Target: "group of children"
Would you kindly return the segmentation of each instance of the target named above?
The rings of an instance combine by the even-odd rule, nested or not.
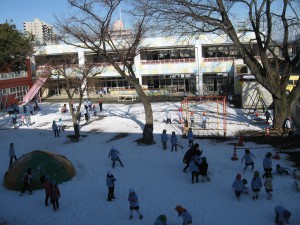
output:
[[[265,188],[265,190],[267,194],[267,199],[272,200],[273,185],[272,181],[273,175],[277,174],[275,175],[289,174],[289,168],[283,167],[279,165],[281,164],[277,164],[275,170],[272,174],[272,152],[267,152],[263,160],[263,163],[264,173],[261,179],[259,171],[255,171],[253,177],[251,181],[251,187],[253,194],[252,198],[253,200],[257,200],[259,196],[259,193],[263,185]],[[232,187],[234,188],[236,196],[239,200],[242,193],[248,194],[249,192],[247,186],[246,188],[247,180],[245,179],[241,179],[241,174],[237,174],[236,177],[235,181],[233,182]],[[251,153],[249,149],[246,149],[245,152],[244,156],[242,158],[241,163],[245,162],[244,172],[248,168],[246,167],[251,166],[252,172],[254,169],[254,164],[255,154]],[[263,177],[264,181],[263,183],[262,179]]]
[[[40,179],[45,191],[45,206],[49,206],[49,199],[50,197],[50,201],[53,207],[54,212],[55,211],[59,209],[59,199],[61,195],[60,191],[56,183],[56,181],[52,180],[51,180],[49,176],[42,176]]]
[[[177,113],[178,119],[178,123],[180,124],[185,123],[185,126],[188,127],[188,123],[189,123],[187,119],[183,117],[183,109],[181,108],[179,108]],[[190,125],[191,127],[195,127],[195,116],[194,111],[191,111],[189,117],[190,121]],[[204,129],[206,129],[207,118],[206,113],[207,112],[203,112],[202,115],[202,122],[201,127]],[[169,111],[170,110],[167,110],[165,116],[165,120],[166,124],[170,123],[170,124],[172,123],[171,119],[171,115]]]

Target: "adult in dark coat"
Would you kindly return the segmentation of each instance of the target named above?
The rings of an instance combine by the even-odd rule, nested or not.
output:
[[[199,151],[199,145],[200,144],[196,143],[185,153],[183,160],[183,161],[186,165],[183,170],[183,172],[187,173],[187,168],[189,167],[189,163],[190,163],[192,157],[196,155],[197,155],[197,154]]]

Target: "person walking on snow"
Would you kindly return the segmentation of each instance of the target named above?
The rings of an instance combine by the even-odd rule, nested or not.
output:
[[[167,148],[167,143],[168,139],[169,139],[165,129],[164,129],[161,135],[161,140],[163,148],[163,150],[166,150]]]
[[[189,146],[187,147],[189,147],[193,146],[193,142],[194,138],[192,128],[189,128],[189,130],[187,136],[189,144]]]
[[[112,168],[116,167],[115,166],[115,162],[118,161],[123,168],[124,166],[119,157],[119,155],[121,155],[119,151],[114,147],[112,147],[109,153],[108,158],[111,158],[112,162]]]
[[[186,165],[183,170],[183,172],[187,173],[187,170],[189,166],[189,164],[191,160],[191,158],[197,154],[197,150],[199,150],[199,145],[200,144],[196,143],[185,153],[183,160],[183,161]],[[202,153],[202,151],[199,152]]]
[[[179,205],[178,204],[175,208],[175,209],[177,212],[179,217],[181,216],[183,220],[183,225],[193,224],[192,223],[192,217],[191,215],[186,209]]]
[[[189,169],[191,173],[192,177],[192,183],[194,183],[194,179],[196,179],[196,183],[198,183],[199,168],[200,162],[200,158],[197,154],[193,156],[192,157],[189,164]]]
[[[201,162],[199,166],[199,173],[201,176],[201,182],[204,183],[205,181],[210,182],[210,177],[208,175],[208,165],[206,157],[202,157],[201,160]],[[197,154],[201,155],[201,151],[199,150]]]
[[[28,168],[23,179],[23,187],[21,192],[21,196],[24,192],[25,194],[26,189],[28,188],[30,196],[32,193],[32,185],[31,187],[32,173],[31,168]]]
[[[106,184],[108,188],[108,194],[107,201],[113,201],[111,200],[115,199],[114,193],[115,183],[116,180],[113,174],[109,171],[108,170],[106,180]]]
[[[179,124],[182,124],[183,120],[182,121],[183,116],[182,112],[182,108],[179,108],[178,112],[178,116]]]
[[[237,173],[236,178],[233,183],[232,186],[232,188],[234,188],[236,198],[239,199],[240,199],[241,194],[244,188],[244,184],[241,178],[241,174],[238,174]]]
[[[60,130],[65,131],[63,126],[63,122],[61,118],[59,118],[58,125],[58,132],[62,131]]]
[[[11,166],[14,158],[15,161],[17,161],[17,159],[14,148],[14,144],[12,143],[10,143],[9,151],[10,163],[9,165]]]
[[[44,180],[42,183],[45,190],[45,206],[49,206],[49,204],[48,203],[51,192],[51,182],[49,177],[47,175],[46,177],[45,175]]]
[[[245,166],[244,171],[246,171],[247,167],[251,165],[252,166],[252,170],[254,170],[254,164],[253,157],[255,160],[255,155],[251,153],[249,149],[247,149],[246,148],[245,153],[241,160],[241,162],[242,164],[245,159]]]
[[[257,201],[259,193],[262,186],[262,181],[260,177],[259,176],[259,172],[257,171],[254,172],[254,177],[253,177],[251,182],[251,186],[253,193],[253,200],[255,200],[256,199]]]
[[[264,184],[265,190],[267,194],[267,199],[270,200],[272,199],[273,183],[272,185],[272,175],[268,174],[267,174],[264,179],[265,179]]]
[[[61,196],[60,191],[55,181],[52,181],[51,183],[50,200],[53,206],[53,210],[55,211],[59,209],[59,199]]]
[[[57,125],[55,120],[54,119],[52,126],[52,128],[54,132],[55,137],[60,137],[59,134],[58,126]]]
[[[166,117],[166,124],[171,123],[169,124],[173,123],[171,121],[171,115],[168,109],[166,112],[165,119]]]
[[[137,195],[133,189],[131,189],[133,188],[129,189],[128,202],[129,200],[130,208],[130,215],[129,219],[132,219],[133,217],[133,210],[135,210],[138,214],[140,219],[143,219],[143,217],[139,210],[139,204]]]
[[[265,173],[265,175],[270,174],[271,174],[272,170],[272,157],[271,159],[272,154],[273,153],[270,152],[266,153],[266,154],[263,160],[263,166]]]
[[[177,151],[177,137],[175,133],[175,131],[173,131],[170,139],[172,146],[171,153],[174,149],[175,148],[176,153]]]
[[[194,113],[195,112],[191,111],[190,116],[191,127],[194,127],[195,125],[195,118]]]
[[[206,113],[207,112],[203,112],[202,119],[202,128],[205,129],[206,129],[207,118]]]

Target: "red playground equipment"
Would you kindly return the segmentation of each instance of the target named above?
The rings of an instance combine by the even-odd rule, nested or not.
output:
[[[192,128],[194,135],[199,137],[208,136],[219,136],[221,135],[226,136],[227,129],[227,125],[226,114],[227,116],[226,107],[226,96],[193,96],[191,97],[187,97],[181,102],[182,114],[183,118],[182,129],[182,135],[186,135],[189,129]]]

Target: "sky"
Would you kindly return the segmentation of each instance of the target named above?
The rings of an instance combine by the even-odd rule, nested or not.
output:
[[[65,0],[50,0],[52,1],[46,0],[10,0],[8,1],[4,0],[0,0],[0,22],[3,22],[13,20],[13,24],[15,24],[19,30],[23,31],[23,22],[32,22],[35,18],[39,18],[42,21],[48,24],[53,24],[55,21],[54,14],[60,15],[59,14],[68,10],[68,6]]]
[[[192,184],[190,172],[186,173],[182,172],[184,165],[182,159],[188,147],[188,139],[181,138],[177,115],[180,102],[152,103],[154,122],[154,137],[157,144],[146,146],[140,146],[134,141],[142,136],[142,129],[145,121],[142,103],[124,104],[103,104],[103,111],[98,113],[96,117],[92,117],[89,123],[85,125],[82,117],[80,131],[82,136],[79,142],[70,142],[67,135],[73,134],[71,118],[69,113],[61,114],[60,109],[63,103],[40,103],[41,111],[33,112],[31,127],[23,126],[13,130],[10,115],[0,113],[0,172],[3,176],[9,166],[8,148],[12,141],[15,146],[15,151],[18,158],[34,150],[44,150],[62,155],[69,159],[76,170],[76,174],[71,180],[57,185],[61,193],[59,210],[54,212],[53,207],[44,205],[45,194],[44,190],[35,190],[31,196],[27,191],[21,198],[18,191],[10,191],[0,184],[0,224],[13,225],[51,225],[55,224],[64,225],[131,225],[144,224],[151,225],[160,214],[165,214],[169,225],[181,225],[182,221],[174,209],[178,204],[187,209],[193,217],[193,225],[274,225],[275,216],[273,208],[277,205],[282,205],[291,211],[292,216],[289,222],[293,225],[300,225],[300,195],[296,192],[294,177],[286,175],[282,176],[273,175],[273,198],[269,201],[263,186],[260,192],[258,200],[253,201],[250,183],[254,173],[250,168],[243,173],[244,165],[241,161],[245,149],[238,148],[237,153],[238,161],[232,161],[234,143],[238,143],[238,138],[220,142],[206,139],[195,139],[195,143],[199,143],[208,164],[208,174],[212,180],[208,183],[196,183]],[[228,105],[228,135],[234,135],[236,131],[248,129],[259,130],[266,124],[252,121],[244,116],[247,112],[241,109],[236,109]],[[244,140],[245,147],[250,148],[255,157],[254,161],[256,170],[263,174],[262,161],[266,153],[270,150],[274,155],[274,150],[271,146],[252,143]],[[169,136],[173,130],[177,134],[178,142],[184,147],[172,152],[169,141],[167,150],[163,150],[159,138],[164,128]],[[133,219],[129,220],[129,213],[128,192],[132,187],[135,191],[139,199],[140,211],[144,217],[141,222],[135,212]],[[248,179],[249,194],[243,194],[240,200],[236,199],[232,185],[237,173],[241,173],[243,178]],[[116,199],[111,202],[107,201],[106,175],[109,170],[116,177],[115,195]],[[66,131],[60,133],[60,138],[55,138],[51,127],[52,121],[61,118],[67,127]],[[124,164],[123,168],[117,163],[114,169],[107,154],[113,146],[121,152],[120,158]],[[273,160],[273,168],[278,163],[293,170],[292,163],[286,159],[286,155],[280,154],[280,160]],[[164,124],[163,119],[167,109],[171,113],[172,124]],[[121,132],[129,135],[119,139],[113,138]],[[210,121],[214,113],[212,108],[207,120]],[[200,110],[199,105],[195,105],[194,110]],[[40,179],[35,175],[32,179]]]
[[[16,25],[17,29],[23,31],[23,22],[33,22],[35,18],[38,18],[42,21],[50,25],[56,22],[54,15],[62,15],[70,10],[70,6],[68,5],[67,0],[8,0],[0,0],[0,23],[7,21],[13,20],[12,23]],[[120,17],[117,14],[116,17]]]

